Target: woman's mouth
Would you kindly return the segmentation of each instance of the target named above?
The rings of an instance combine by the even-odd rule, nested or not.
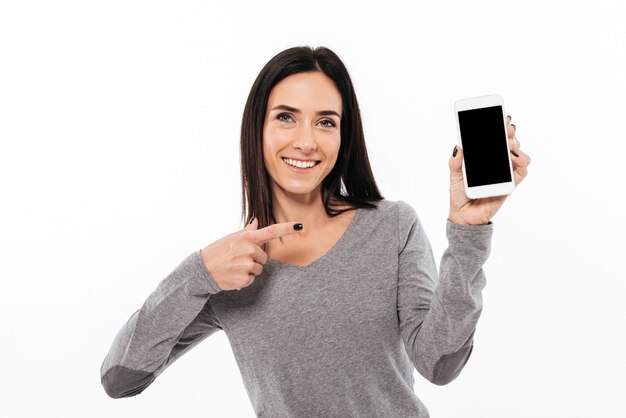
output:
[[[308,162],[303,162],[282,157],[282,159],[288,167],[290,169],[295,172],[304,173],[311,172],[319,165],[320,161]]]

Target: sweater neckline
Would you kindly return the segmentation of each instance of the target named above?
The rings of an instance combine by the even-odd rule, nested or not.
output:
[[[327,259],[332,258],[334,254],[342,247],[349,238],[359,219],[362,208],[355,208],[355,214],[349,225],[336,243],[324,254],[305,266],[287,264],[274,259],[268,256],[266,264],[275,265],[285,268],[289,268],[301,270],[311,269],[322,263]]]

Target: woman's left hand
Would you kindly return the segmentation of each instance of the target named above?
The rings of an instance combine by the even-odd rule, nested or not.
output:
[[[503,204],[508,195],[476,199],[469,199],[465,193],[462,168],[463,152],[461,146],[456,146],[457,151],[455,156],[451,157],[449,161],[450,173],[450,210],[448,219],[452,222],[457,224],[480,225],[488,224],[492,218]],[[513,167],[514,177],[516,187],[527,176],[527,168],[530,163],[530,156],[520,150],[520,144],[515,135],[515,124],[510,124],[512,116],[507,116],[506,119],[509,148],[511,152],[511,159]]]

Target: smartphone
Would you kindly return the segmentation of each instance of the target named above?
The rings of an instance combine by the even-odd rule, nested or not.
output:
[[[462,166],[466,197],[473,199],[495,196],[508,195],[514,191],[515,186],[506,129],[505,113],[503,99],[499,94],[460,99],[455,102],[454,106],[459,142],[463,151],[463,162]]]

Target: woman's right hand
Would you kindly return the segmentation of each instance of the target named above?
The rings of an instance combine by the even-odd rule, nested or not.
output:
[[[273,224],[261,229],[257,229],[258,219],[254,218],[252,223],[239,231],[225,236],[202,249],[201,253],[205,266],[221,290],[239,290],[252,284],[256,276],[262,274],[262,268],[268,259],[267,255],[260,246],[266,242],[283,236],[301,232],[293,228],[298,222],[288,222]]]

